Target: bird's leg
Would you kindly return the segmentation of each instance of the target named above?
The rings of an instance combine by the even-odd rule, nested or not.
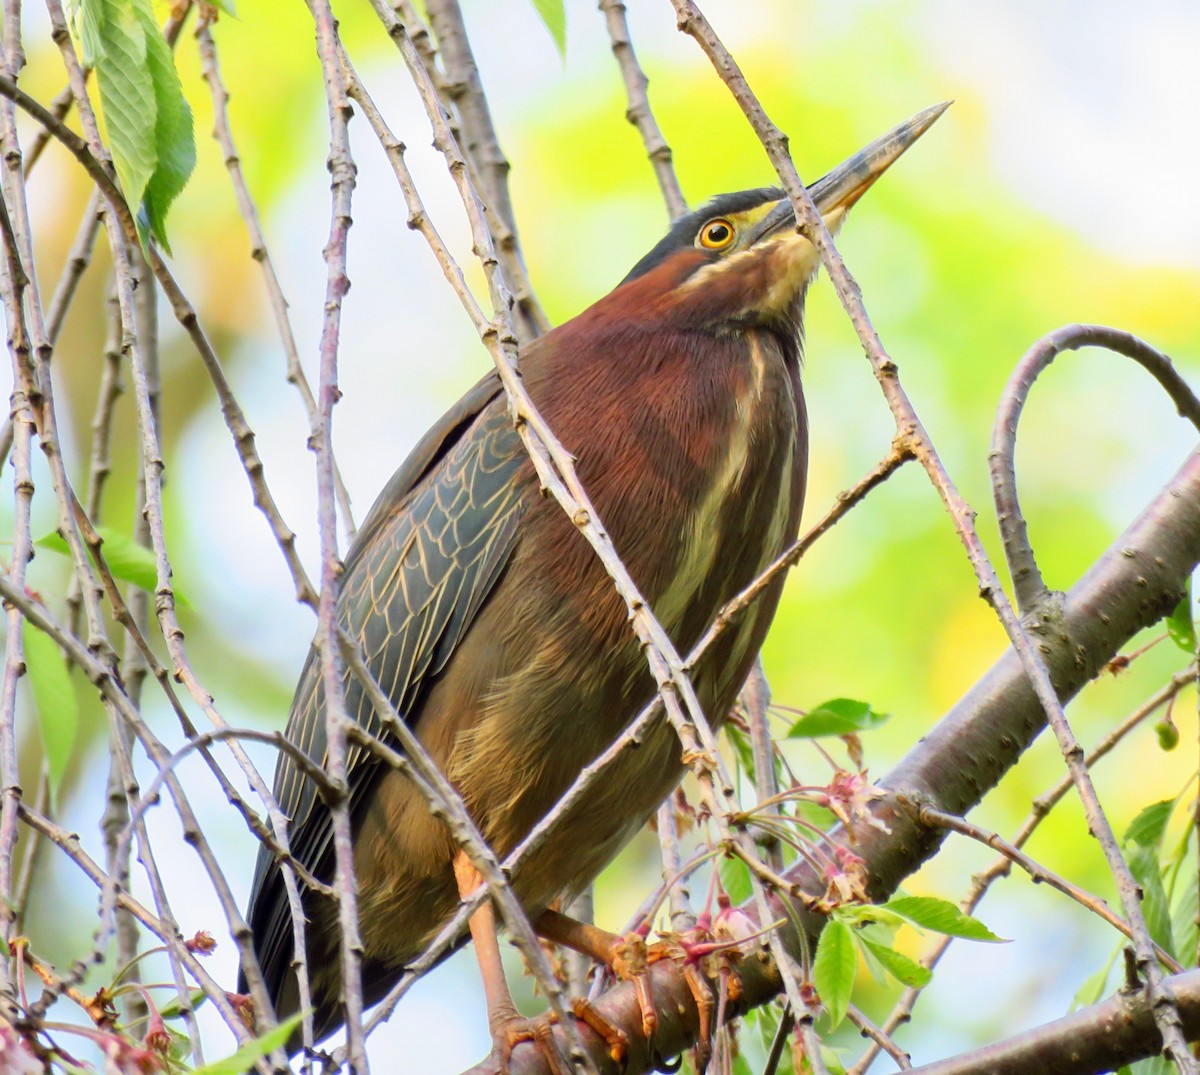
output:
[[[533,921],[534,929],[540,936],[588,956],[610,967],[618,979],[633,981],[641,1015],[643,1035],[650,1041],[657,1028],[657,1017],[650,988],[649,969],[652,958],[644,937],[636,931],[619,936],[549,908]],[[576,1014],[612,1044],[611,1034],[623,1034],[603,1020],[585,1000],[576,1005]],[[594,1023],[594,1019],[604,1024],[605,1030]],[[580,1007],[586,1007],[588,1014],[581,1014]]]
[[[552,1025],[556,1020],[553,1011],[533,1020],[521,1015],[515,1007],[503,970],[493,905],[487,900],[469,917],[468,924],[483,982],[494,1055],[498,1055],[501,1071],[508,1073],[511,1051],[519,1042],[532,1041],[544,1056],[554,1075],[571,1075],[569,1065],[559,1048],[552,1032]],[[483,882],[482,876],[461,850],[455,857],[453,867],[460,897],[466,900]]]

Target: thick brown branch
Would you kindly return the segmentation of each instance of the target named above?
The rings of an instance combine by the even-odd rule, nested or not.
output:
[[[864,858],[873,897],[883,899],[938,849],[944,834],[924,828],[897,804],[897,796],[934,803],[945,812],[965,814],[995,785],[1046,725],[1046,716],[1012,648],[880,783],[890,796],[875,805],[889,832],[868,827],[857,834],[856,852]],[[1076,694],[1135,633],[1172,610],[1186,579],[1200,559],[1200,453],[1194,451],[1168,485],[1064,599],[1061,618],[1037,630],[1059,697],[1066,699]],[[678,1053],[694,1044],[698,1028],[695,1006],[680,967],[666,960],[652,968],[653,991],[660,1021],[655,1047],[661,1057]],[[626,1075],[652,1071],[653,1055],[640,1030],[640,1016],[633,987],[622,983],[596,1001],[601,1014],[629,1035],[631,1046]],[[742,998],[728,1009],[731,1016],[773,998],[781,986],[772,964],[753,953],[741,963]],[[522,1046],[512,1055],[511,1075],[533,1075],[547,1070],[539,1054]],[[814,892],[824,887],[811,867],[799,866],[788,873],[788,881]],[[817,914],[791,909],[809,934],[815,937],[825,921]],[[602,1073],[615,1071],[596,1039],[587,1038]],[[789,948],[797,952],[799,937],[790,925],[784,932]],[[785,914],[779,895],[771,899],[772,911]],[[494,1070],[485,1064],[471,1070],[478,1075]]]
[[[912,1075],[1019,1075],[1031,1072],[1053,1072],[1057,1075],[1098,1075],[1128,1063],[1158,1054],[1163,1045],[1144,991],[1131,994],[1120,992],[1103,1002],[998,1043],[942,1061],[911,1069]],[[1173,992],[1184,1032],[1189,1039],[1200,1037],[1200,970],[1193,970],[1165,980],[1164,985]]]

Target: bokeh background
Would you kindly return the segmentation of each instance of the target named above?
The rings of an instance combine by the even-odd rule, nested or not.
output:
[[[1188,375],[1200,373],[1199,67],[1200,11],[1186,0],[1160,3],[912,0],[711,0],[703,6],[790,144],[802,176],[812,180],[910,113],[947,98],[956,105],[857,208],[838,242],[904,383],[997,556],[986,456],[995,406],[1016,358],[1040,335],[1073,320],[1119,325],[1172,354]],[[893,718],[865,741],[870,771],[882,774],[995,659],[1005,643],[925,475],[911,465],[856,510],[795,569],[763,657],[778,703],[805,709],[835,695],[866,699]],[[464,0],[466,17],[503,146],[513,164],[511,190],[533,282],[554,321],[568,318],[613,286],[662,232],[667,218],[627,107],[599,12],[567,0],[568,49],[561,57],[528,0]],[[162,316],[167,525],[193,665],[231,724],[280,727],[313,628],[251,496],[201,365],[165,308]],[[417,437],[485,368],[488,359],[407,215],[383,154],[360,118],[351,125],[358,172],[334,439],[358,519]],[[1032,394],[1017,459],[1031,535],[1051,585],[1069,587],[1183,460],[1195,440],[1150,379],[1117,357],[1092,352],[1062,357]],[[243,0],[214,27],[242,159],[314,381],[325,277],[321,253],[328,231],[327,121],[310,17],[301,3]],[[284,381],[284,361],[211,127],[212,112],[190,35],[177,52],[195,117],[200,165],[170,216],[174,268],[221,353],[257,436],[268,480],[311,568],[316,566],[315,473],[300,398]],[[1115,937],[1054,893],[1016,878],[1000,884],[979,913],[1010,945],[956,945],[900,1041],[923,1061],[1063,1014],[1080,984],[1109,958]],[[679,34],[667,0],[637,0],[628,11],[636,49],[651,79],[650,96],[690,202],[773,179],[763,152],[695,43]],[[893,423],[847,320],[826,281],[810,293],[805,384],[812,419],[809,524],[888,450]],[[455,1072],[482,1057],[489,1044],[476,972],[468,952],[427,978],[372,1040],[375,1062],[414,1071]],[[398,56],[361,0],[336,8],[352,56],[408,152],[429,212],[465,265],[471,261],[466,225]],[[82,484],[104,336],[104,256],[87,275],[53,362],[69,468]],[[1118,830],[1146,803],[1178,793],[1195,774],[1195,700],[1189,693],[1174,708],[1183,746],[1165,754],[1147,727],[1095,773]],[[64,966],[90,944],[96,893],[68,862],[47,854],[28,931],[42,955]],[[42,288],[48,293],[61,271],[88,192],[81,174],[53,147],[30,183]],[[102,711],[81,679],[82,728],[56,809],[98,857],[106,759]],[[236,967],[218,905],[165,808],[152,822],[183,932],[208,928],[223,941],[213,964],[232,990]],[[1070,712],[1083,741],[1092,742],[1185,663],[1169,642],[1091,688]],[[1110,898],[1113,889],[1076,806],[1068,801],[1030,846],[1053,869]],[[1009,834],[1063,769],[1052,742],[1041,741],[976,815],[978,822]],[[248,893],[255,846],[205,771],[183,770],[241,899]],[[646,835],[598,883],[598,921],[615,929],[657,880],[655,841]],[[990,855],[955,840],[907,888],[957,899]],[[131,532],[136,439],[132,402],[124,398],[106,523]],[[37,5],[26,5],[27,91],[48,101],[66,81]],[[51,600],[65,587],[65,564],[43,552],[31,567],[30,582]],[[793,764],[821,784],[828,769],[809,747],[789,746]],[[37,534],[55,526],[45,469],[38,470]],[[863,977],[862,1006],[880,1015],[893,995]],[[180,738],[166,707],[150,700],[146,711],[169,743]],[[40,744],[30,708],[22,764],[35,774]],[[211,1018],[210,1056],[227,1051],[229,1035]],[[903,934],[900,944],[917,956],[926,940]]]

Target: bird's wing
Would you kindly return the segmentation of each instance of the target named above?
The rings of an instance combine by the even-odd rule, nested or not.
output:
[[[378,498],[347,555],[338,604],[338,622],[361,646],[369,669],[405,719],[429,682],[443,667],[499,578],[512,552],[523,507],[521,471],[531,464],[500,399],[500,385],[494,373],[475,386],[421,441]],[[264,974],[275,998],[291,964],[291,923],[280,871],[268,849],[262,847],[257,862],[249,916]],[[330,814],[318,806],[316,788],[284,753],[276,769],[275,796],[284,814],[290,818],[290,848],[298,860],[317,875],[325,874],[333,851]],[[287,737],[320,765],[325,762],[326,732],[319,658],[311,650],[299,682],[287,728]],[[375,735],[382,735],[382,725],[357,680],[347,677],[345,695],[347,713]],[[351,744],[347,763],[352,803],[365,791],[376,764],[365,749]]]

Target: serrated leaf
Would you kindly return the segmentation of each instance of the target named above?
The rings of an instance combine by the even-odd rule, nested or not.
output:
[[[194,1070],[191,1075],[243,1075],[259,1059],[272,1051],[285,1045],[292,1032],[301,1022],[302,1012],[282,1022],[273,1030],[262,1035],[238,1049],[234,1054]]]
[[[1176,804],[1175,798],[1154,803],[1142,809],[1129,825],[1123,837],[1123,842],[1127,843],[1132,842],[1146,848],[1157,847],[1161,842],[1167,826]]]
[[[175,199],[183,189],[195,166],[196,157],[191,110],[185,99],[172,54],[155,21],[148,0],[135,0],[147,39],[147,61],[152,76],[156,110],[154,132],[156,155],[155,168],[145,190],[144,204],[152,232],[158,242],[169,255],[170,251],[165,225],[167,212]]]
[[[153,78],[146,61],[147,45],[143,24],[130,0],[80,0],[84,25],[91,25],[98,41],[92,48],[102,110],[115,168],[128,204],[136,212],[155,168],[157,156],[154,134],[156,108]]]
[[[69,6],[69,17],[71,25],[82,46],[82,58],[85,65],[94,67],[98,58],[103,52],[103,41],[100,29],[99,5],[85,3],[81,0],[77,0]]]
[[[735,857],[727,857],[721,860],[719,868],[719,874],[722,886],[735,906],[745,902],[752,895],[752,887],[748,867],[742,859]]]
[[[875,943],[864,938],[860,938],[864,946],[879,960],[892,976],[906,986],[921,988],[928,984],[932,977],[932,972],[909,957],[891,947]]]
[[[566,55],[566,14],[564,0],[533,0],[533,6],[549,32],[561,57],[565,63]]]
[[[829,1014],[832,1029],[836,1028],[844,1019],[856,976],[857,966],[857,955],[855,941],[850,927],[838,919],[831,919],[821,932],[813,964],[813,978],[818,993]]]
[[[76,740],[78,725],[78,704],[63,654],[53,640],[28,622],[23,622],[22,637],[26,669],[38,715],[51,789],[57,791],[60,787]]]
[[[124,534],[105,526],[98,526],[96,531],[102,540],[102,554],[114,578],[137,586],[153,594],[157,587],[157,568],[153,552]],[[56,531],[35,540],[35,545],[63,555],[70,556],[68,544]],[[185,606],[190,604],[186,597],[177,587],[173,586],[176,603]]]
[[[878,726],[887,720],[890,714],[875,711],[869,703],[847,698],[837,698],[826,702],[808,712],[794,723],[787,733],[787,738],[812,738],[848,734],[866,731]]]
[[[76,23],[84,52],[94,66],[109,145],[120,184],[127,201],[142,227],[140,213],[144,210],[146,223],[163,248],[169,251],[165,233],[165,213],[189,177],[195,161],[191,111],[184,98],[171,52],[160,32],[148,0],[81,0]]]
[[[1149,933],[1155,942],[1173,956],[1177,956],[1173,936],[1169,906],[1162,880],[1161,870],[1157,855],[1153,849],[1136,844],[1125,853],[1132,874],[1142,890],[1142,910]]]
[[[1177,646],[1190,656],[1195,656],[1197,652],[1197,639],[1192,612],[1191,580],[1189,578],[1184,596],[1175,608],[1166,622],[1168,633]]]
[[[950,936],[993,943],[1007,943],[1006,939],[995,934],[977,919],[964,913],[953,903],[937,897],[921,896],[901,896],[893,899],[882,905],[884,909],[893,912],[914,925]]]

